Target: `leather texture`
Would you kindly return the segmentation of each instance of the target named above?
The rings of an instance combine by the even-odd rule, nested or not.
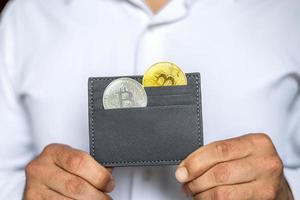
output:
[[[176,165],[189,154],[198,148],[203,145],[201,95],[200,73],[187,73],[188,86],[145,87],[148,98],[148,103],[147,107],[139,108],[132,108],[112,109],[106,110],[103,108],[102,99],[103,93],[106,87],[111,81],[121,77],[101,77],[97,78],[93,77],[89,78],[89,123],[90,145],[90,153],[98,162],[107,167],[134,166]],[[141,82],[143,76],[126,76]]]

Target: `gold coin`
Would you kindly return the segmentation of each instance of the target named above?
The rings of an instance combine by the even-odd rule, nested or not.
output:
[[[176,64],[169,62],[160,62],[153,65],[145,72],[142,83],[144,87],[153,87],[166,86],[183,85],[187,85],[187,80],[185,74]]]

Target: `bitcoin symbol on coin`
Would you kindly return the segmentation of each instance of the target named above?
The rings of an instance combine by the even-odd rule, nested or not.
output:
[[[119,98],[120,107],[122,108],[126,106],[127,107],[126,105],[129,105],[134,103],[133,99],[133,95],[132,92],[131,92],[125,87],[121,88],[120,87],[120,91],[117,94]]]
[[[172,76],[168,76],[165,74],[159,74],[159,76],[158,76],[156,81],[157,85],[163,85],[161,86],[167,85],[167,86],[171,85],[175,85],[175,80]]]
[[[187,80],[185,74],[176,64],[169,62],[161,62],[153,65],[145,72],[142,83],[143,83],[144,87],[151,87],[168,86],[183,85],[187,85]]]
[[[103,98],[102,100],[104,109],[128,108],[131,107],[146,107],[147,105],[147,95],[145,90],[143,86],[137,81],[133,79],[124,77],[125,78],[118,78],[109,83],[107,87],[105,89],[103,93]]]

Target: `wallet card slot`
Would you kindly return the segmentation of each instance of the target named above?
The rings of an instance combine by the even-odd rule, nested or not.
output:
[[[194,101],[195,103],[195,98],[194,94],[196,93],[192,87],[188,85],[184,85],[186,86],[173,86],[153,87],[145,87],[148,99],[148,107],[158,106],[169,105],[186,105],[193,104]]]
[[[124,108],[106,109],[102,109],[94,110],[95,113],[100,113],[107,112],[105,113],[114,112],[128,112],[133,111],[131,112],[140,111],[149,110],[154,109],[152,110],[158,109],[156,110],[162,109],[166,109],[170,108],[170,109],[174,108],[178,108],[193,107],[198,106],[195,104],[188,104],[186,105],[180,104],[178,105],[162,105],[154,106],[140,107]]]
[[[177,95],[173,94],[175,95],[168,95],[158,96],[160,95],[154,96],[148,96],[148,103],[147,107],[161,106],[170,105],[188,105],[195,104],[194,96],[191,94]]]
[[[202,146],[200,119],[196,117],[198,114],[197,105],[170,105],[168,106],[148,107],[128,109],[121,109],[101,110],[94,113],[94,120],[98,122],[94,127],[97,131],[93,136],[97,144],[93,148],[93,155],[105,166],[123,166],[125,161],[133,165],[143,165],[145,161],[150,165],[156,165],[156,163],[164,163],[164,161],[171,161],[164,164],[167,164],[179,162],[195,149],[195,146]],[[135,152],[134,155],[128,154],[128,152]],[[168,152],[171,148],[173,152]]]
[[[153,87],[144,87],[146,91],[148,97],[149,96],[163,96],[168,95],[166,96],[177,95],[182,95],[194,93],[193,89],[192,87],[188,85],[183,85],[185,86],[171,86]]]
[[[194,104],[194,103],[196,99],[195,95],[196,91],[195,90],[194,92],[192,87],[187,85],[188,86],[174,86],[152,87],[145,87],[146,92],[148,100],[147,105],[147,107],[159,106],[170,105],[185,105]],[[95,107],[100,109],[104,107],[103,106],[102,96],[98,97],[93,100],[99,105]],[[124,109],[133,109],[131,108],[121,108]]]
[[[175,95],[166,95],[158,96],[160,95],[152,96],[148,96],[147,108],[148,107],[168,106],[181,105],[190,105],[195,104],[195,96],[194,98],[193,94],[186,94],[182,95],[182,94],[177,95],[173,94]],[[93,108],[96,110],[103,110],[103,103],[102,98],[98,98],[94,100],[97,105]],[[135,109],[139,109],[139,107],[135,107],[131,108],[130,107],[128,108],[119,108],[109,109],[112,110],[122,110]]]

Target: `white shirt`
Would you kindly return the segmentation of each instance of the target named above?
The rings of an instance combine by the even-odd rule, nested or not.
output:
[[[152,64],[159,61],[169,61],[177,63],[185,72],[200,72],[202,76],[203,125],[205,143],[237,136],[252,132],[264,132],[270,135],[285,165],[285,174],[290,184],[296,199],[300,199],[300,25],[300,0],[193,0],[173,0],[154,17],[143,2],[139,0],[15,0],[9,4],[1,19],[0,38],[0,199],[21,199],[25,179],[23,167],[49,143],[64,143],[89,152],[88,133],[87,79],[91,76],[140,75]],[[118,200],[179,200],[185,198],[174,176],[174,167],[118,168],[113,171],[117,186],[111,197]]]

